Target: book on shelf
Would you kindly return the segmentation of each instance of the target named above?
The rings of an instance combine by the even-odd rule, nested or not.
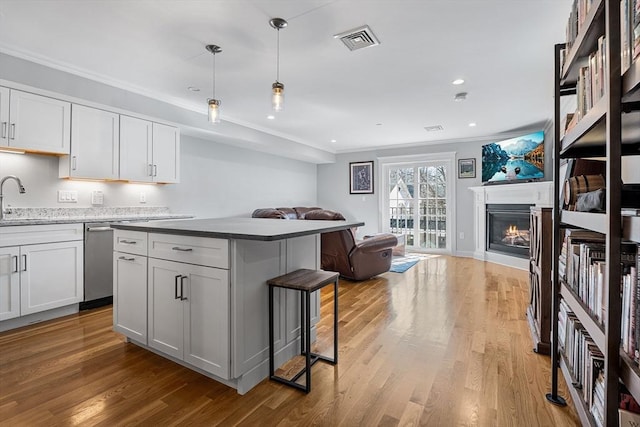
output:
[[[619,417],[619,427],[636,427],[640,426],[640,414],[636,413],[620,408],[618,411]]]
[[[581,397],[589,411],[599,425],[603,425],[604,415],[604,376],[605,358],[603,353],[597,346],[582,324],[580,320],[571,310],[565,300],[561,298],[558,322],[558,339],[559,349],[564,356],[565,363],[571,376],[568,380],[579,392]]]
[[[636,427],[640,426],[640,406],[623,383],[619,383],[619,427]]]
[[[640,55],[640,0],[634,0],[634,3],[632,11],[633,20],[632,21],[633,28],[632,41],[633,50],[632,55],[632,61]]]

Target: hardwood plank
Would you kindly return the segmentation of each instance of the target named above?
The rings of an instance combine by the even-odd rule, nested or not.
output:
[[[546,402],[544,394],[549,391],[550,360],[532,352],[525,310],[528,299],[528,272],[469,259],[430,255],[404,274],[388,273],[364,282],[339,281],[339,365],[333,366],[319,362],[312,368],[312,392],[308,395],[266,379],[243,397],[232,389],[134,345],[112,330],[112,310],[106,307],[0,334],[0,425],[50,426],[55,425],[230,425],[395,426],[402,425],[535,426],[539,425],[572,426],[580,424],[573,407],[560,408]],[[333,314],[333,289],[329,285],[321,290],[322,318],[314,348],[328,354],[332,352]],[[569,399],[561,377],[560,394]]]

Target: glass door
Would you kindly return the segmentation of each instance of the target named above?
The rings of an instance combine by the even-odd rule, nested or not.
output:
[[[388,227],[388,231],[395,234],[405,236],[405,243],[408,249],[429,252],[451,252],[451,221],[452,215],[451,208],[452,204],[451,177],[451,162],[446,160],[428,161],[410,164],[389,164],[383,165],[383,173],[386,178],[385,200],[383,218],[383,224]]]

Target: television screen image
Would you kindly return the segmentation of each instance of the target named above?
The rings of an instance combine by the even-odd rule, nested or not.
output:
[[[538,180],[544,177],[544,132],[541,131],[489,144],[482,146],[482,181],[485,183]]]

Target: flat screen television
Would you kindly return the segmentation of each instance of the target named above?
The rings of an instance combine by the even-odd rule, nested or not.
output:
[[[482,180],[484,184],[501,183],[507,183],[523,181],[536,181],[544,178],[544,131],[529,134],[488,144],[482,146]]]

